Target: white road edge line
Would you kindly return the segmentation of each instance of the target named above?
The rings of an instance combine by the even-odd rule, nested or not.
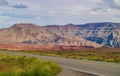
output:
[[[101,76],[106,76],[104,75],[92,72],[85,71],[76,69],[74,68],[62,66],[60,65],[62,67],[68,69],[77,71],[90,74]]]

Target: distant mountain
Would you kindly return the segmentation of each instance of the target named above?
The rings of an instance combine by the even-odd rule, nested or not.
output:
[[[88,24],[84,25],[87,27],[86,30],[89,30],[87,31],[88,33],[86,35],[82,35],[82,36],[79,34],[76,36],[80,36],[88,40],[92,41],[105,46],[118,47],[120,47],[120,23],[90,23],[92,24]],[[86,32],[82,33],[84,34]],[[85,30],[85,28],[83,29]]]
[[[68,33],[74,36],[75,37],[81,37],[87,40],[98,43],[99,44],[104,46],[119,47],[120,47],[120,23],[113,23],[107,22],[105,23],[90,23],[82,25],[78,25],[70,24],[62,26],[54,26],[56,25],[52,26],[47,26],[47,27],[52,29],[56,29],[60,31],[68,34]]]
[[[89,23],[82,25],[66,24],[68,25],[56,25],[40,26],[32,24],[26,24],[20,23],[22,24],[16,24],[9,28],[1,29],[0,32],[0,43],[12,43],[17,44],[15,43],[27,44],[48,45],[70,46],[74,46],[91,47],[101,47],[101,45],[103,46],[120,47],[120,23],[113,23],[108,22],[104,23]]]
[[[79,46],[83,47],[81,46],[88,47],[99,47],[102,46],[94,42],[88,41],[85,39],[78,36],[76,36],[70,32],[67,32],[67,29],[71,29],[73,28],[68,28],[66,29],[67,26],[63,27],[65,26],[40,26],[32,24],[24,24],[20,23],[22,24],[16,24],[9,28],[1,29],[0,32],[0,43],[13,44],[21,43],[22,44],[33,44],[48,45],[52,45],[67,46]]]

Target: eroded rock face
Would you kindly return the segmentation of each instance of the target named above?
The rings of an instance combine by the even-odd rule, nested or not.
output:
[[[82,25],[76,25],[70,24],[62,26],[48,26],[48,28],[55,29],[57,29],[58,32],[58,30],[66,36],[68,34],[73,35],[73,37],[77,37],[77,38],[81,37],[87,40],[98,43],[99,44],[104,46],[119,47],[120,47],[120,23],[112,23],[108,22],[110,23],[106,22],[108,23],[90,23]]]
[[[101,45],[106,46],[116,47],[120,47],[120,23],[87,23],[89,24],[79,25],[70,24],[64,25],[55,25],[43,26],[39,26],[32,24],[16,24],[9,28],[3,29],[0,30],[0,43],[16,43],[33,44],[57,45],[72,46],[82,46],[97,47],[101,47]]]
[[[90,25],[92,24],[87,24],[87,27],[89,27],[88,30],[88,34],[87,34],[82,37],[88,40],[92,41],[105,46],[118,47],[120,47],[120,24],[118,23],[95,23],[97,24],[94,24]],[[90,26],[98,26],[98,27],[90,29]]]
[[[47,26],[39,26],[32,24],[17,24],[13,25],[13,26],[9,28],[3,29],[0,30],[0,43],[15,43],[30,44],[37,44],[52,45],[68,46],[79,46],[94,47],[100,47],[102,46],[98,44],[90,41],[88,41],[78,36],[76,36],[72,33],[72,29],[73,31],[74,29],[73,27],[75,26],[70,27],[66,25],[67,26],[49,26],[51,27]]]

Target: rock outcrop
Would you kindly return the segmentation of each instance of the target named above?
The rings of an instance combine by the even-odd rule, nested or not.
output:
[[[76,36],[72,33],[71,32],[72,32],[72,28],[67,28],[67,26],[54,26],[56,27],[52,26],[40,26],[32,24],[24,24],[20,23],[22,24],[16,24],[9,28],[1,29],[0,32],[0,43],[5,43],[3,44],[7,43],[6,44],[10,43],[14,44],[12,43],[17,44],[15,43],[27,44],[38,44],[43,45],[41,44],[46,45],[52,45],[67,46],[77,46],[92,47],[98,47],[102,46],[94,42],[88,41],[85,39],[81,37],[77,36]],[[67,29],[71,29],[69,30],[71,31],[70,33]],[[73,29],[74,31],[74,28]]]
[[[116,47],[120,47],[120,23],[112,23],[108,22],[106,23],[90,23],[82,25],[66,24],[68,25],[56,25],[40,26],[32,24],[24,24],[22,23],[13,25],[12,27],[3,29],[0,30],[0,41],[1,45],[3,42],[4,44],[7,43],[14,44],[18,43],[25,44],[36,44],[43,45],[64,46],[77,46],[78,49],[78,46],[87,47],[96,47],[107,46]]]

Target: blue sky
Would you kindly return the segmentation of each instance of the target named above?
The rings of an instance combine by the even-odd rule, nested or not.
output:
[[[8,27],[16,23],[32,23],[37,24],[43,26],[43,25],[60,24],[60,25],[65,24],[71,23],[76,24],[80,24],[94,22],[120,22],[120,0],[0,0],[0,28],[7,27]]]

